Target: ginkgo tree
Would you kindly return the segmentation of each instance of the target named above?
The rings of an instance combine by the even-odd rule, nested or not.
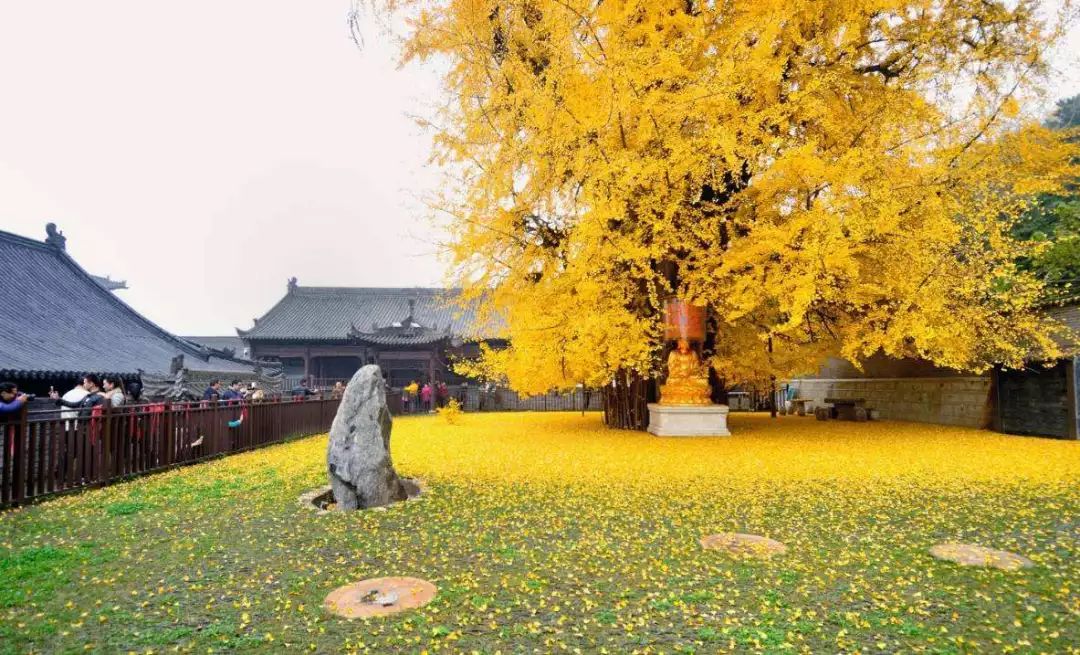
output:
[[[442,59],[448,100],[434,120],[436,160],[454,180],[436,206],[449,216],[450,250],[457,282],[505,327],[509,348],[487,351],[469,370],[499,377],[525,393],[582,384],[603,385],[660,374],[662,301],[673,294],[709,308],[708,357],[726,383],[754,383],[811,372],[829,354],[856,361],[877,351],[971,371],[1054,354],[1053,329],[1036,311],[1041,284],[1015,265],[1031,246],[1010,237],[1010,226],[1036,194],[1053,192],[1077,173],[1077,146],[1024,115],[1047,72],[1047,49],[1065,27],[1062,17],[1029,0],[756,0],[752,2],[677,0],[384,0],[376,5],[407,17],[403,59]]]

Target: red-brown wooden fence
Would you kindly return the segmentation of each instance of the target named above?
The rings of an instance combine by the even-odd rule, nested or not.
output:
[[[23,411],[0,424],[0,507],[13,506],[48,495],[109,483],[120,479],[239,452],[329,430],[339,403],[338,399],[306,400],[253,403],[151,403],[89,410]]]

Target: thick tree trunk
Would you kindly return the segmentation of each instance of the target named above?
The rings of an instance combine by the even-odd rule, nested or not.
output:
[[[641,377],[638,373],[624,371],[617,374],[613,383],[604,387],[603,394],[604,422],[608,427],[644,431],[648,426],[648,413],[647,404],[656,400],[657,392],[655,380]]]
[[[776,380],[775,376],[770,376],[770,417],[774,419],[777,418],[777,395]],[[770,362],[773,352],[773,341],[771,335],[768,340],[768,351],[770,355]]]

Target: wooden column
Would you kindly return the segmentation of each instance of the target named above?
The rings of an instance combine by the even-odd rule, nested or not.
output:
[[[0,429],[8,431],[9,438],[13,440],[8,446],[8,452],[4,455],[12,458],[12,488],[5,499],[16,504],[24,500],[26,489],[26,464],[25,460],[28,420],[28,408],[25,402],[19,411],[17,422],[10,426],[6,425]]]
[[[1073,357],[1067,360],[1066,373],[1066,380],[1067,396],[1066,400],[1067,414],[1067,422],[1066,437],[1073,440],[1080,439],[1080,416],[1078,416],[1078,401],[1077,394],[1078,390],[1077,379],[1078,370],[1077,367],[1078,362],[1077,357]]]
[[[1003,411],[1001,389],[1001,365],[996,365],[991,371],[991,388],[990,392],[991,404],[990,428],[997,432],[1003,432],[1003,428],[1002,411]]]

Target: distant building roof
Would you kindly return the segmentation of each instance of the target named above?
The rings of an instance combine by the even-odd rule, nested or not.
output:
[[[211,355],[207,350],[171,334],[141,315],[98,283],[66,253],[64,236],[50,223],[47,242],[43,242],[0,231],[0,266],[4,270],[3,291],[3,309],[0,313],[0,377],[44,377],[52,375],[76,375],[87,372],[134,375],[141,371],[158,375],[169,374],[175,357],[183,356],[183,367],[189,370],[244,374],[255,372],[250,364]]]
[[[220,351],[232,351],[236,357],[242,357],[245,349],[245,345],[242,339],[237,336],[183,336],[182,338],[186,340],[209,349]]]
[[[1080,349],[1080,345],[1077,341],[1080,336],[1080,299],[1075,297],[1045,308],[1046,314],[1051,318],[1063,324],[1071,333],[1057,339],[1059,345],[1069,355],[1075,355]]]
[[[491,337],[475,329],[475,311],[457,306],[460,290],[439,288],[321,287],[305,287],[296,285],[295,278],[289,281],[288,293],[248,330],[237,330],[243,340],[266,341],[361,341],[385,345],[412,345],[430,343],[453,336],[464,338]]]

